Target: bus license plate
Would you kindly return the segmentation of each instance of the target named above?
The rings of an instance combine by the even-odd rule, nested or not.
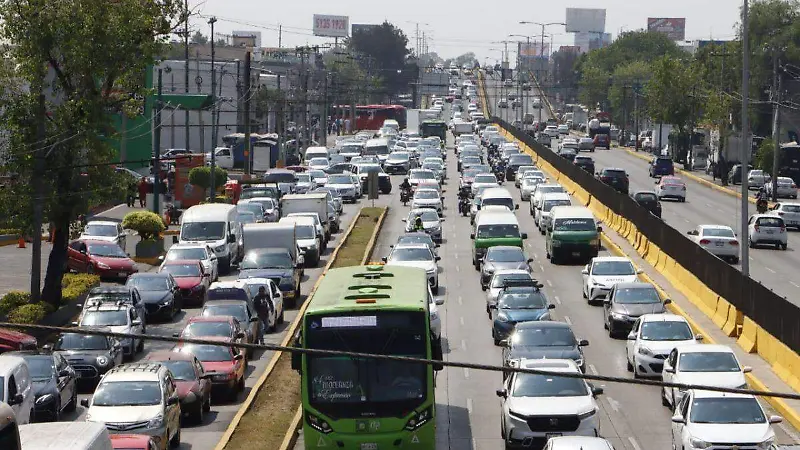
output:
[[[581,255],[581,253],[579,252],[572,252],[572,256],[575,257],[580,257]]]
[[[363,450],[378,450],[378,444],[376,443],[361,443],[360,445],[360,449]]]

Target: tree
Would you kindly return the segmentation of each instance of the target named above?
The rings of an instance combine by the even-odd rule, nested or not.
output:
[[[471,68],[477,63],[477,59],[475,53],[471,52],[466,53],[461,55],[457,57],[452,61],[456,66],[460,68],[465,66]]]
[[[768,137],[762,141],[757,150],[754,167],[763,171],[768,174],[772,174],[773,166],[773,157],[775,146],[774,141]]]
[[[228,46],[228,42],[225,39],[221,38],[215,42],[215,45],[219,47],[224,47]]]
[[[349,38],[348,46],[364,71],[370,76],[377,76],[381,78],[387,93],[391,95],[406,91],[409,83],[417,77],[416,65],[410,57],[411,51],[407,46],[409,41],[403,31],[387,21],[380,25],[356,34]]]
[[[0,117],[6,130],[8,160],[5,169],[16,173],[21,185],[37,186],[41,191],[45,216],[54,227],[53,248],[50,254],[42,294],[43,300],[56,306],[60,304],[62,279],[71,222],[87,209],[87,201],[109,197],[115,173],[109,162],[118,158],[103,137],[113,135],[110,111],[132,115],[142,104],[134,95],[143,96],[149,94],[142,82],[144,73],[163,51],[166,41],[183,15],[182,0],[162,0],[158,2],[143,2],[139,0],[65,0],[57,2],[42,0],[0,0],[0,39],[11,44],[4,48],[4,60],[15,62],[15,73],[1,72],[3,91],[0,95]],[[44,89],[45,63],[49,63],[52,74],[50,87],[58,101],[47,101],[47,119],[39,106],[39,92]],[[35,169],[35,156],[43,159],[44,174]],[[44,119],[45,139],[37,132],[40,121]]]
[[[627,124],[627,118],[635,118],[635,99],[634,101],[635,90],[645,84],[649,78],[652,70],[644,61],[634,61],[617,68],[611,75],[611,84],[608,95],[614,122]],[[639,100],[639,106],[640,110],[644,110],[644,102]]]
[[[579,85],[581,89],[579,96],[580,101],[592,109],[599,103],[605,102],[608,96],[609,79],[610,74],[602,69],[590,66],[585,68],[580,80]]]
[[[191,43],[201,45],[205,45],[208,43],[209,39],[199,31],[197,31],[192,35],[191,39]]]

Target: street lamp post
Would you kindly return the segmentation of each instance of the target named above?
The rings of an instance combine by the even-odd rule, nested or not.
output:
[[[216,138],[216,122],[218,119],[216,112],[216,99],[215,95],[216,91],[215,49],[214,34],[214,25],[217,20],[215,17],[211,17],[208,22],[211,28],[211,92],[213,101],[211,113],[212,117],[212,142],[210,160],[210,202],[215,202],[216,198],[215,174],[216,164],[215,150]]]
[[[519,24],[525,24],[541,26],[541,50],[540,57],[544,60],[544,45],[545,29],[547,26],[558,25],[566,26],[566,23],[560,22],[553,22],[545,23],[530,21],[520,21]],[[541,88],[541,84],[539,84],[539,94],[543,101],[545,95]],[[542,119],[542,105],[540,105],[539,110],[539,122],[541,125]]]

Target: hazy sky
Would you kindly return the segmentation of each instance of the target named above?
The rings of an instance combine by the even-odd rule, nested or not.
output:
[[[488,56],[492,62],[501,56],[497,50],[504,45],[491,42],[520,38],[508,38],[509,34],[540,35],[542,27],[517,24],[521,20],[544,22],[565,22],[565,8],[606,8],[606,31],[615,37],[621,31],[645,28],[648,17],[686,17],[686,39],[731,39],[735,36],[734,25],[738,22],[741,0],[551,0],[547,1],[505,0],[496,3],[452,0],[413,0],[369,2],[354,0],[323,1],[319,0],[270,1],[258,0],[189,0],[190,7],[202,16],[192,21],[193,28],[209,35],[208,17],[217,16],[215,32],[228,34],[234,30],[261,30],[263,47],[274,47],[278,46],[278,24],[283,25],[282,46],[291,46],[332,42],[333,38],[320,38],[312,36],[312,19],[313,13],[350,16],[350,23],[380,23],[386,20],[403,29],[409,39],[409,46],[413,48],[415,44],[416,21],[429,38],[429,49],[445,57],[454,57],[469,51],[475,52],[481,62]],[[566,33],[563,26],[550,26],[546,31],[553,34],[554,48],[573,44],[573,35]]]

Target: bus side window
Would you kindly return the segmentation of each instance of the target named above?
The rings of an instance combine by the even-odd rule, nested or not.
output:
[[[291,368],[299,373],[303,372],[302,371],[302,353],[296,352],[292,352],[291,359]],[[292,346],[298,348],[302,348],[302,334],[299,330],[293,341]]]

